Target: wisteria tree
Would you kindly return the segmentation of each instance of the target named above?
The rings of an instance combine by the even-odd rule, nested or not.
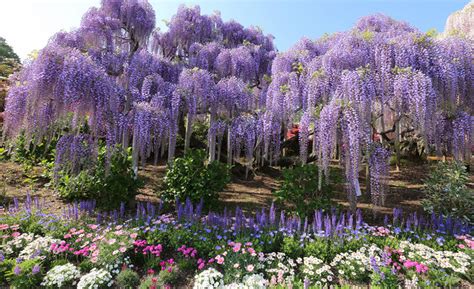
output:
[[[361,18],[351,30],[324,37],[315,41],[303,39],[288,51],[277,56],[272,66],[272,82],[268,89],[266,104],[267,110],[278,122],[287,127],[299,119],[300,131],[300,156],[303,163],[307,161],[309,135],[313,135],[312,155],[317,158],[320,169],[320,182],[324,173],[327,177],[330,160],[335,157],[340,160],[345,168],[349,198],[353,206],[361,191],[358,179],[362,161],[366,162],[370,190],[375,204],[384,203],[384,185],[388,171],[389,149],[394,148],[399,160],[399,143],[402,136],[418,134],[423,140],[427,151],[450,154],[459,160],[469,161],[472,141],[474,93],[474,70],[472,41],[460,38],[437,39],[429,33],[424,34],[405,23],[396,21],[381,14]],[[381,136],[376,142],[374,136]]]
[[[80,28],[70,32],[60,32],[51,38],[47,46],[41,50],[37,58],[26,66],[17,76],[8,97],[5,131],[8,136],[14,136],[24,130],[30,141],[34,142],[51,134],[50,128],[54,122],[69,115],[73,115],[73,132],[67,138],[84,137],[79,132],[82,123],[87,122],[93,143],[105,138],[108,148],[120,144],[124,147],[133,146],[134,167],[138,168],[139,158],[144,162],[153,153],[155,161],[167,150],[169,163],[174,159],[177,134],[182,120],[186,118],[185,149],[189,148],[193,120],[198,115],[209,116],[209,160],[214,160],[216,156],[216,141],[219,140],[219,154],[223,134],[233,128],[233,119],[243,114],[250,114],[261,105],[261,92],[265,88],[264,76],[270,73],[272,59],[275,55],[272,36],[263,34],[259,28],[253,27],[246,28],[234,21],[224,22],[217,13],[211,16],[201,15],[199,7],[189,8],[182,6],[168,24],[166,33],[155,29],[155,14],[149,2],[138,0],[103,0],[100,8],[91,8],[83,17]],[[82,151],[80,147],[70,148],[68,154],[73,158]],[[228,137],[228,148],[234,147],[232,139]],[[69,140],[58,144],[83,143]],[[66,148],[58,147],[58,154]]]

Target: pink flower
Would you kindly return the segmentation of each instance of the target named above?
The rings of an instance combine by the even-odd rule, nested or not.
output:
[[[270,284],[271,285],[276,285],[277,283],[276,277],[274,275],[271,277]]]
[[[223,257],[219,255],[215,258],[218,264],[223,264],[224,262],[224,257]]]
[[[239,250],[240,252],[241,247],[241,243],[236,243],[233,248],[233,250],[236,254]]]
[[[109,239],[108,243],[111,245],[114,245],[112,244],[116,243],[116,239],[112,238],[113,239]]]
[[[130,238],[135,239],[137,238],[138,234],[136,233],[132,233],[131,235],[130,233]]]
[[[474,249],[474,241],[472,240],[466,239],[465,241],[468,246],[470,249]]]
[[[0,230],[5,230],[9,228],[9,225],[7,224],[0,224]]]
[[[89,226],[90,229],[95,230],[99,227],[97,226],[99,225],[91,224]]]
[[[416,272],[420,274],[421,273],[426,273],[428,271],[428,267],[425,265],[420,263],[416,265]]]
[[[425,265],[421,263],[419,263],[415,261],[408,260],[403,263],[403,264],[406,268],[410,268],[415,267],[415,269],[418,274],[425,273],[428,271],[428,267]]]
[[[247,266],[246,269],[248,272],[252,272],[254,270],[254,266],[251,264]]]
[[[14,238],[16,238],[21,235],[20,234],[19,232],[14,232],[14,234],[13,232],[11,236]]]
[[[236,263],[232,266],[235,268],[239,268],[240,266],[240,264]]]
[[[156,272],[152,269],[148,269],[147,272],[148,275],[152,275]]]
[[[119,250],[122,254],[123,253],[126,251],[126,248],[124,247],[120,247]]]

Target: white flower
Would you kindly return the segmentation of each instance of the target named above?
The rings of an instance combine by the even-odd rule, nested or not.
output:
[[[49,236],[42,237],[40,236],[38,237],[37,237],[26,245],[22,251],[20,252],[19,257],[25,260],[27,260],[35,257],[39,257],[44,260],[45,256],[42,256],[47,252],[49,252],[50,248],[53,243],[58,243],[61,241],[53,238]]]
[[[314,282],[318,282],[326,283],[332,281],[328,277],[332,275],[331,266],[326,264],[320,259],[313,256],[303,258],[303,263],[302,270],[304,277]]]
[[[112,281],[112,276],[109,272],[104,269],[101,269],[93,268],[89,273],[81,277],[81,278],[77,286],[78,289],[90,289],[97,288],[103,285],[112,286],[113,282]]]
[[[0,247],[6,256],[9,256],[13,254],[22,250],[26,245],[30,243],[35,239],[35,235],[31,233],[24,233],[9,241],[5,244],[1,246]]]
[[[78,270],[76,266],[70,263],[63,265],[59,265],[54,267],[48,271],[41,284],[42,286],[51,287],[56,287],[60,288],[62,285],[69,284],[74,284],[75,280],[79,279],[80,275],[80,271]]]
[[[252,275],[248,275],[244,276],[243,281],[244,285],[248,286],[248,288],[257,289],[265,289],[268,283],[268,281],[264,279],[262,275],[258,274],[250,274]]]
[[[209,268],[196,275],[195,278],[193,289],[224,288],[223,283],[223,276],[220,272],[213,268]]]
[[[250,288],[244,284],[240,283],[232,283],[227,285],[226,286],[225,284],[224,289],[252,289]]]

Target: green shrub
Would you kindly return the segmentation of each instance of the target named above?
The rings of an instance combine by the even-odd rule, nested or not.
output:
[[[26,260],[20,263],[16,263],[16,265],[12,267],[10,271],[6,273],[6,277],[9,285],[10,285],[14,288],[37,288],[41,282],[42,278],[41,265],[41,261],[38,257],[33,259]],[[38,269],[39,267],[39,271],[34,271]]]
[[[474,196],[467,186],[469,178],[466,168],[461,162],[439,162],[426,180],[424,190],[425,194],[425,198],[422,203],[424,210],[429,212],[451,217],[463,219],[471,223],[474,223]]]
[[[159,278],[159,275],[149,275],[144,279],[142,280],[138,288],[141,289],[160,288],[164,288],[164,284],[165,285]]]
[[[288,204],[292,206],[298,215],[302,217],[312,215],[315,210],[319,209],[328,210],[335,205],[331,200],[331,198],[333,191],[332,185],[323,178],[321,191],[318,191],[318,167],[314,165],[308,164],[301,166],[297,166],[283,170],[283,176],[280,182],[281,184],[280,188],[273,192],[279,202]],[[338,180],[338,178],[334,178],[333,182]]]
[[[13,259],[5,259],[1,262],[0,263],[0,284],[6,283],[7,281],[7,279],[11,271],[12,271],[16,264],[16,261]]]
[[[116,282],[119,288],[126,289],[131,289],[136,288],[139,286],[140,282],[140,278],[138,274],[134,271],[130,269],[126,269],[124,270],[123,270],[118,274],[116,278]]]
[[[305,245],[304,250],[304,255],[307,256],[318,256],[318,258],[322,259],[322,260],[330,262],[335,255],[334,249],[331,243],[330,239],[321,238],[317,238],[312,242],[310,242]]]
[[[79,269],[81,272],[81,273],[85,274],[91,271],[95,266],[96,265],[89,260],[91,259],[85,259],[78,265]]]
[[[24,133],[22,131],[18,136],[13,143],[12,160],[18,163],[26,165],[38,165],[45,161],[49,162],[53,162],[55,154],[55,148],[59,137],[54,137],[48,142],[45,137],[38,142],[28,142]]]
[[[6,151],[11,154],[9,156],[14,161],[21,164],[31,166],[37,165],[44,167],[44,163],[53,164],[56,152],[56,146],[61,136],[67,133],[71,130],[72,114],[68,114],[68,115],[57,120],[53,123],[51,125],[46,133],[40,137],[34,135],[28,136],[23,131],[14,139],[6,144]],[[86,121],[80,128],[80,131],[85,132],[89,130]]]
[[[192,139],[192,146],[195,147],[197,145],[202,147],[207,145],[208,139],[209,122],[206,119],[205,121],[199,120],[195,120],[192,125],[192,132],[193,130]]]
[[[161,270],[158,275],[158,277],[160,285],[164,286],[165,285],[169,285],[178,283],[180,278],[180,271],[176,268],[172,268],[172,270]]]
[[[218,161],[214,161],[210,163],[206,164],[206,154],[204,150],[189,150],[184,157],[175,159],[172,166],[167,170],[161,190],[161,198],[164,202],[169,203],[174,202],[176,198],[184,202],[188,197],[194,204],[203,199],[205,204],[208,205],[214,202],[218,199],[218,192],[222,190],[230,180],[230,167]]]
[[[132,167],[131,152],[131,148],[126,151],[118,147],[113,150],[108,160],[106,148],[102,145],[99,149],[97,161],[95,165],[89,169],[80,171],[77,175],[73,175],[64,171],[60,173],[61,176],[56,183],[56,188],[58,189],[60,196],[69,200],[96,199],[99,206],[107,208],[115,208],[122,202],[127,202],[133,198],[136,193],[140,183],[135,177]]]
[[[282,248],[282,252],[294,259],[296,259],[303,256],[304,250],[300,243],[299,239],[295,239],[294,237],[285,237],[283,240]]]

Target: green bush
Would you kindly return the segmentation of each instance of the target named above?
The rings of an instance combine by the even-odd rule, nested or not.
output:
[[[466,168],[461,162],[439,162],[426,180],[424,189],[425,197],[422,203],[424,210],[429,212],[451,217],[462,219],[471,223],[474,223],[474,196],[467,186],[469,178]]]
[[[202,198],[206,206],[218,200],[218,192],[222,190],[230,180],[230,167],[218,161],[214,161],[207,164],[206,158],[206,154],[204,150],[189,150],[184,157],[175,159],[171,167],[167,171],[161,189],[161,198],[164,202],[169,203],[174,202],[176,198],[183,202],[188,198],[194,203],[199,202]]]
[[[106,208],[115,208],[122,202],[127,202],[135,196],[140,183],[136,178],[132,168],[131,149],[125,151],[118,147],[114,148],[108,160],[106,147],[102,145],[99,149],[97,161],[94,166],[86,170],[82,170],[76,176],[64,171],[60,173],[60,177],[56,184],[60,196],[69,200],[95,199],[99,206]]]
[[[41,282],[42,278],[41,265],[41,260],[38,258],[26,260],[20,263],[16,262],[16,263],[6,275],[7,283],[13,288],[37,288],[37,284]],[[34,271],[35,267],[41,269],[38,271]]]
[[[17,137],[5,144],[7,153],[4,152],[3,158],[9,157],[16,162],[25,165],[33,166],[37,165],[44,167],[45,163],[53,164],[56,153],[56,146],[60,138],[71,130],[72,114],[70,114],[57,120],[49,127],[47,132],[40,137],[33,135],[26,135],[24,131],[21,131]],[[80,128],[80,132],[87,132],[89,129],[86,122]],[[6,155],[8,152],[10,155]]]
[[[24,133],[22,131],[18,136],[11,145],[13,149],[11,152],[11,159],[16,162],[25,165],[31,166],[43,164],[46,162],[53,163],[55,154],[55,150],[56,144],[59,138],[58,136],[53,137],[49,142],[44,138],[40,141],[36,143],[32,142],[28,142]],[[6,158],[6,151],[5,154],[4,158]]]
[[[332,185],[323,178],[321,191],[318,191],[318,168],[316,165],[308,164],[301,166],[297,166],[290,168],[284,169],[282,174],[281,185],[279,189],[273,192],[279,202],[288,204],[292,206],[297,214],[302,217],[312,215],[315,210],[319,209],[328,210],[335,205],[331,200],[331,198],[333,191]],[[333,178],[333,182],[338,181],[339,178]]]
[[[304,250],[301,246],[300,240],[293,237],[286,237],[283,239],[282,248],[282,252],[294,259],[298,258],[303,257]]]
[[[179,279],[180,277],[178,272],[174,272],[177,270],[172,270],[172,272],[167,271],[169,270],[163,270],[165,271],[160,271],[158,275],[150,275],[146,276],[146,278],[142,280],[140,284],[137,288],[141,289],[158,288],[182,288],[179,286],[176,285],[178,284],[180,280]]]
[[[89,260],[91,259],[85,259],[78,265],[79,269],[81,272],[81,273],[85,274],[91,271],[95,266],[96,265]]]
[[[116,282],[119,288],[126,289],[131,289],[136,288],[139,286],[140,282],[140,278],[138,274],[134,271],[130,269],[126,269],[124,270],[123,270],[118,274],[116,278]]]
[[[206,146],[208,142],[208,137],[209,123],[207,120],[203,121],[202,120],[198,120],[193,122],[192,127],[193,134],[192,135],[192,146],[196,148],[197,145],[202,147],[203,145]]]

